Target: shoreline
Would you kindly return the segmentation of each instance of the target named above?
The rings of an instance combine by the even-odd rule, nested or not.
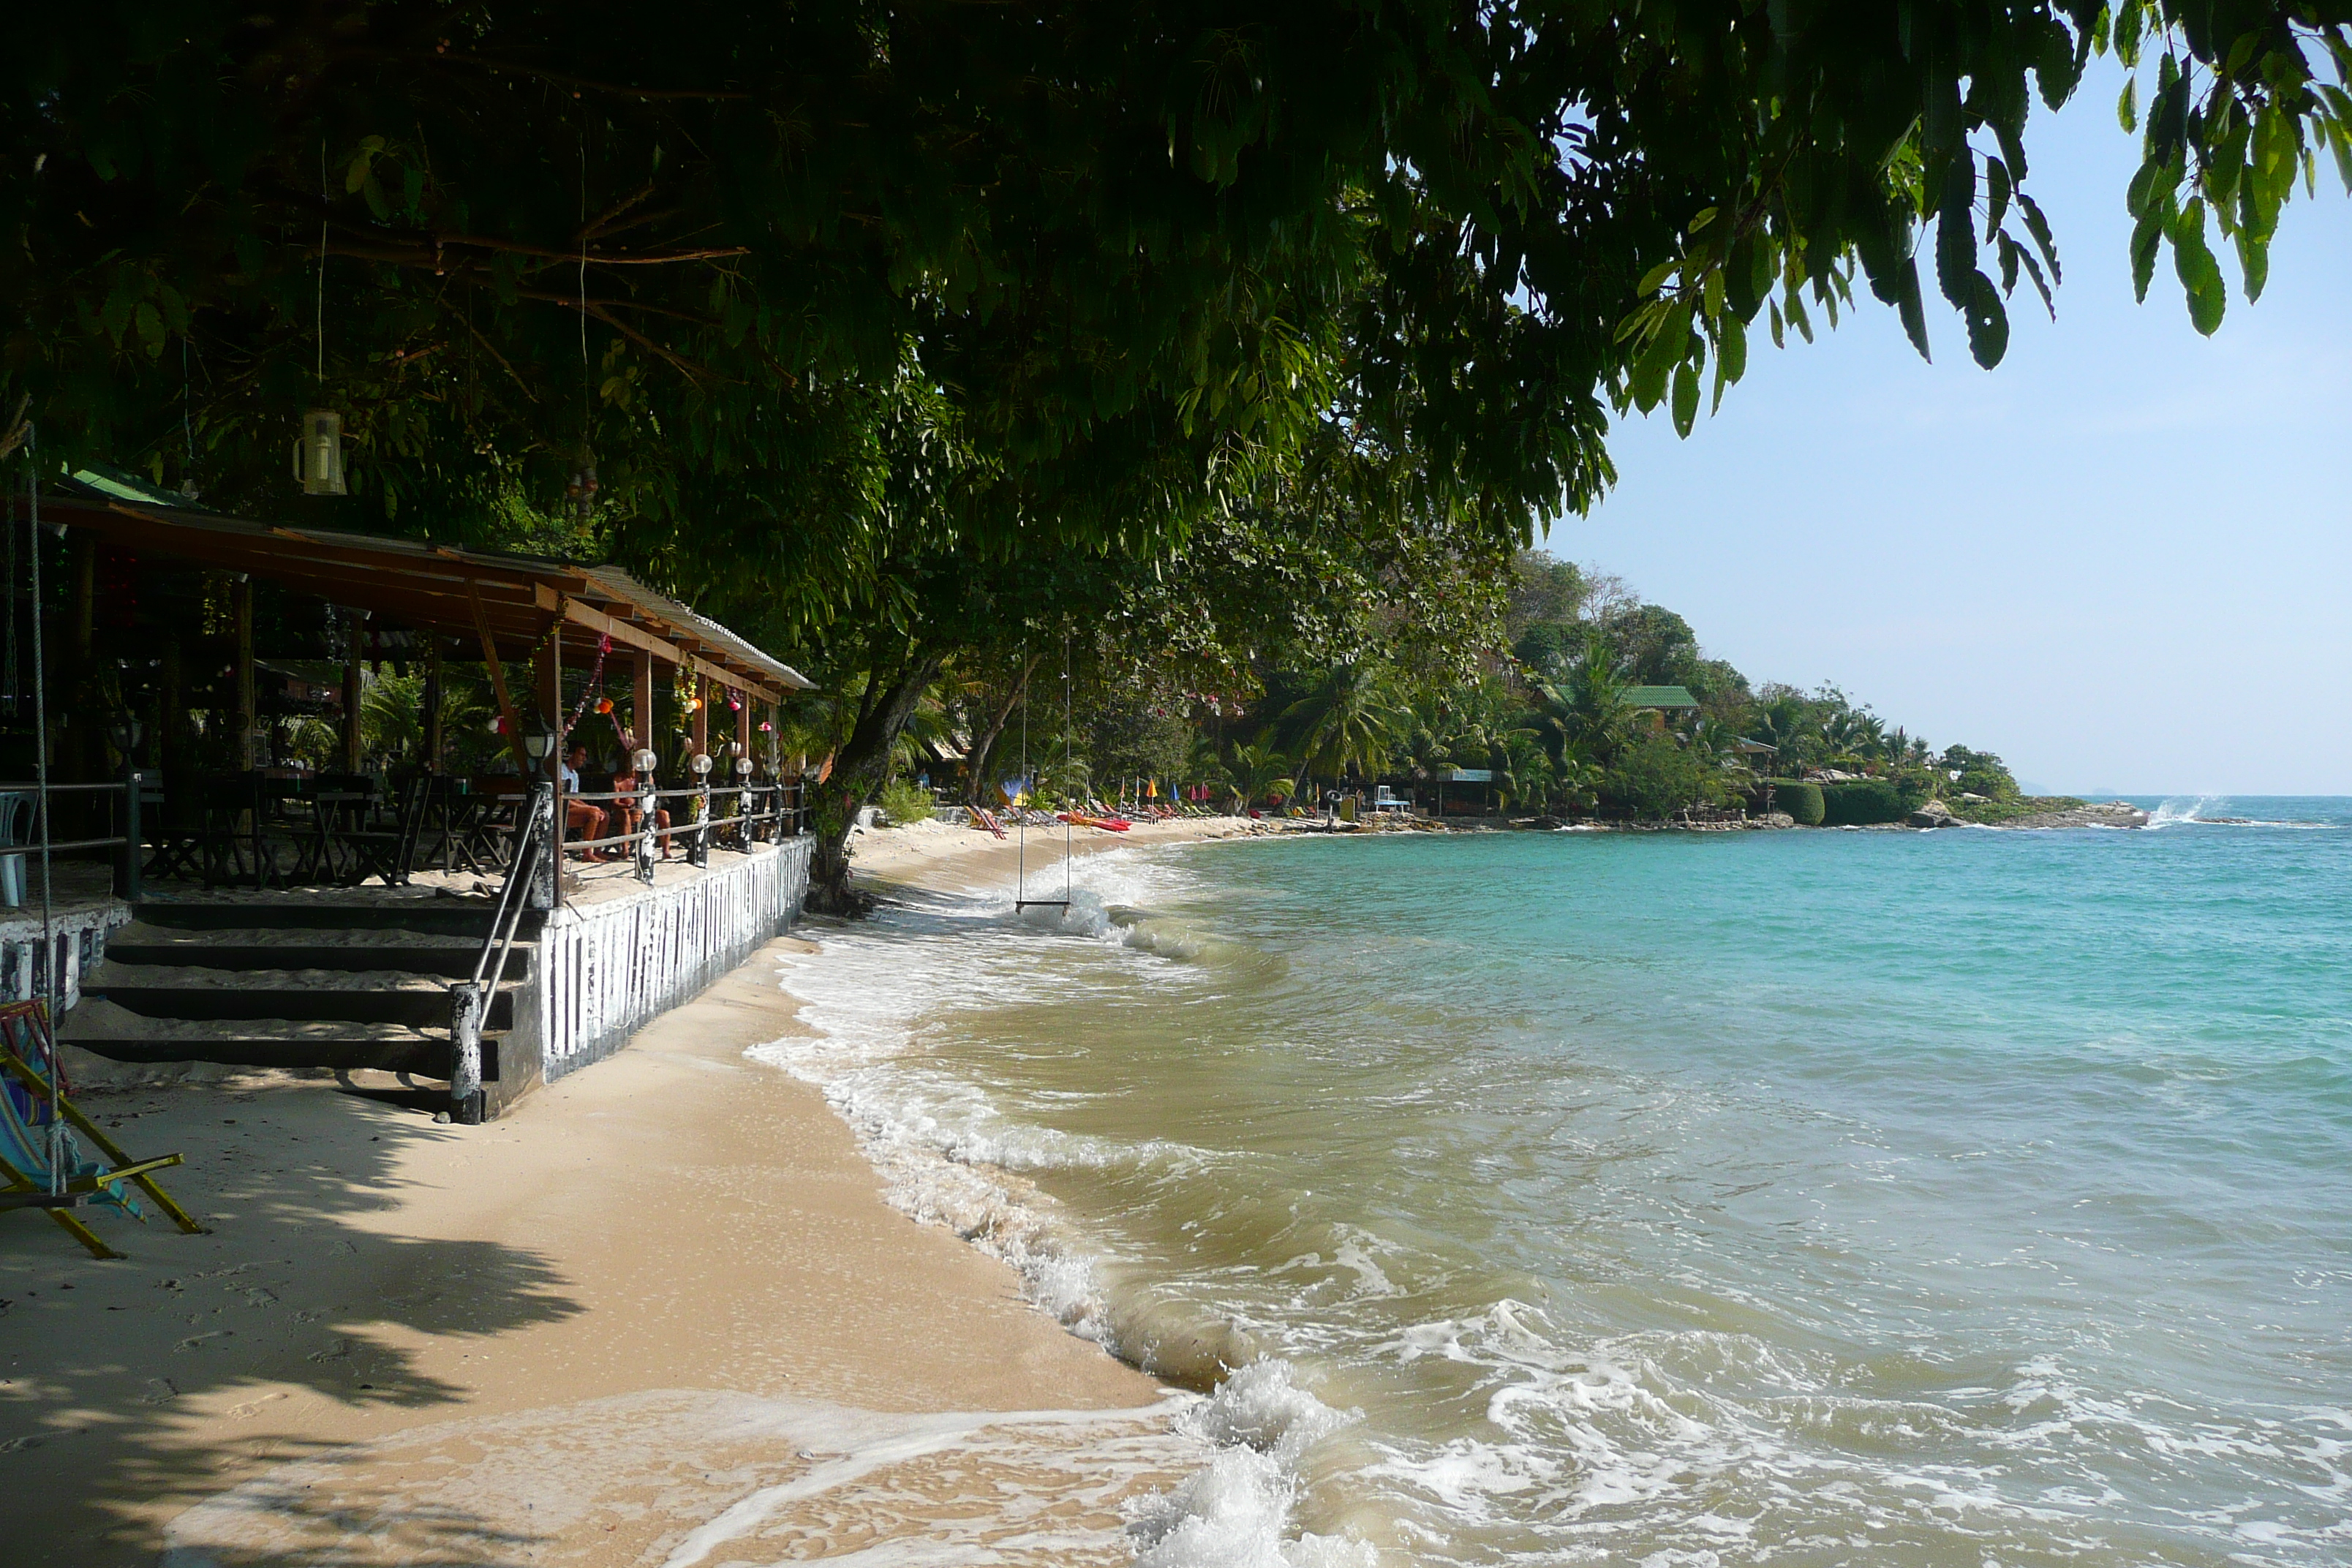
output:
[[[1121,1502],[1181,1482],[1205,1451],[1171,1429],[1169,1389],[1034,1307],[1012,1267],[888,1205],[881,1178],[819,1090],[745,1051],[804,1031],[779,970],[811,942],[779,937],[696,1000],[657,1019],[613,1058],[536,1092],[499,1122],[466,1129],[433,1124],[420,1097],[389,1089],[348,1093],[328,1077],[239,1070],[90,1093],[86,1108],[138,1152],[184,1152],[166,1187],[213,1230],[193,1237],[105,1214],[96,1223],[128,1259],[98,1264],[34,1214],[0,1223],[0,1454],[8,1468],[0,1526],[24,1564],[256,1564],[320,1556],[352,1564],[433,1558],[689,1565],[740,1536],[772,1561],[826,1539],[954,1540],[1009,1562],[1128,1562]],[[1020,847],[896,829],[864,835],[852,859],[858,879],[905,887],[1000,886]],[[1242,836],[1258,824],[1192,819],[1075,840],[1075,851]],[[1022,1500],[1003,1521],[973,1517],[964,1489],[994,1473]],[[1061,862],[1032,835],[1030,869]]]

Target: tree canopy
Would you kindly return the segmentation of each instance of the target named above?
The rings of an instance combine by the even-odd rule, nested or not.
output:
[[[480,543],[518,541],[620,561],[778,645],[814,641],[864,664],[877,766],[922,679],[1021,626],[1115,613],[1173,617],[1220,537],[1265,568],[1221,579],[1242,610],[1300,571],[1268,524],[1319,497],[1343,533],[1396,541],[1382,579],[1404,614],[1449,597],[1465,562],[1499,567],[1542,520],[1586,507],[1612,479],[1604,440],[1612,413],[1665,405],[1682,431],[1743,372],[1752,332],[1809,334],[1865,284],[1928,352],[1927,270],[1980,363],[2000,361],[2020,283],[2047,301],[2060,279],[2056,230],[2032,199],[2022,134],[2032,106],[2065,103],[2101,49],[2134,69],[2119,116],[2142,134],[2132,261],[2142,293],[2168,251],[2199,329],[2217,327],[2227,298],[2214,244],[2234,247],[2244,293],[2259,294],[2280,211],[2326,157],[2352,185],[2352,0],[1660,0],[1611,7],[1579,0],[1307,0],[1276,7],[1209,0],[625,5],[591,0],[333,0],[279,9],[223,0],[98,0],[18,8],[0,71],[0,456],[37,423],[44,460],[120,462],[229,508]],[[339,410],[352,444],[352,496],[297,497],[283,456],[306,405]]]

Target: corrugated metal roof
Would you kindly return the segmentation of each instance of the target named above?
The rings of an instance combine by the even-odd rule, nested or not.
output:
[[[1638,709],[1696,709],[1698,704],[1686,689],[1679,685],[1645,685],[1626,688],[1623,694],[1628,704]]]

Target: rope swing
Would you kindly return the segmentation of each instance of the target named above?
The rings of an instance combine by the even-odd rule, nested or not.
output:
[[[1066,910],[1071,906],[1072,819],[1076,812],[1065,810],[1061,815],[1065,830],[1065,896],[1059,900],[1028,900],[1025,895],[1025,841],[1029,805],[1024,798],[1017,824],[1019,837],[1016,853],[1016,913],[1030,907],[1057,908]],[[1029,767],[1029,691],[1025,680],[1022,688],[1021,777],[1024,797],[1034,795],[1034,783]],[[1066,634],[1063,679],[1065,690],[1065,779],[1071,773],[1070,700],[1071,679],[1068,639]]]

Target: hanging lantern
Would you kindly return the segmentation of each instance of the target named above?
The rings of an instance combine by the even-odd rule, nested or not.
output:
[[[342,432],[340,414],[331,411],[312,409],[302,415],[301,432],[294,447],[293,471],[305,495],[341,496],[347,493],[341,439]]]
[[[566,505],[575,520],[583,523],[592,520],[600,486],[593,453],[583,447],[580,453],[578,464],[567,482],[565,492]]]

